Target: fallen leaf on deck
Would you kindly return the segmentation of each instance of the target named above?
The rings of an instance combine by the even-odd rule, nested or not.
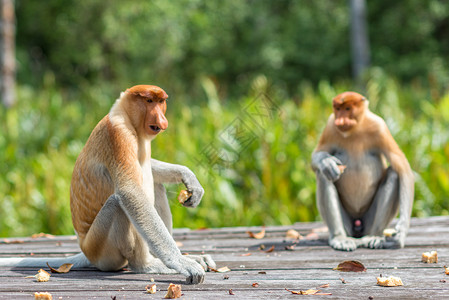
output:
[[[327,284],[322,284],[324,285],[319,286],[319,288],[327,288],[331,285]]]
[[[346,284],[346,282],[344,278],[340,278],[341,282],[344,284]]]
[[[182,296],[181,285],[177,285],[172,283],[170,283],[167,290],[167,293],[164,298],[167,299],[173,299],[178,298]]]
[[[292,251],[294,250],[297,244],[291,244],[293,245],[285,246],[285,250]]]
[[[265,234],[265,228],[264,228],[258,233],[253,233],[252,231],[248,231],[246,232],[251,238],[260,239],[264,238]]]
[[[229,289],[229,295],[235,295],[233,291],[231,290],[233,289]]]
[[[214,272],[223,273],[231,271],[226,265],[225,267],[223,267],[216,269],[209,267],[208,267],[210,271]]]
[[[252,286],[256,288],[260,286],[259,285],[258,283],[253,283]]]
[[[57,269],[52,268],[48,263],[48,262],[46,263],[52,273],[68,273],[73,266],[73,264],[67,263],[62,265]]]
[[[44,238],[54,239],[55,237],[54,235],[48,234],[41,232],[42,233],[38,233],[31,235],[31,238],[36,239],[34,238],[39,238],[46,237]]]
[[[259,271],[258,274],[266,275],[267,273],[264,271]]]
[[[35,300],[52,300],[52,295],[50,293],[46,292],[35,292],[34,294]]]
[[[285,288],[285,289],[293,294],[302,295],[333,295],[330,293],[320,293],[320,290],[318,290],[310,289],[305,291],[299,290],[301,291],[296,291],[290,290]]]
[[[293,229],[289,229],[291,230],[288,230],[286,234],[286,238],[292,239],[299,240],[304,238],[299,232]]]
[[[308,240],[318,240],[319,238],[318,234],[314,232],[310,232],[312,233],[307,234],[305,238]]]
[[[444,266],[446,276],[447,275],[449,275],[449,268],[446,266]]]
[[[241,256],[250,256],[253,254],[251,253],[245,253],[243,254],[239,255]]]
[[[8,239],[2,239],[1,241],[0,239],[0,243],[7,244],[21,244],[25,242],[22,240],[12,240],[12,241]]]
[[[366,270],[365,266],[361,263],[357,261],[345,261],[341,263],[335,268],[332,269],[335,270],[345,272],[362,272],[366,271]]]
[[[151,284],[153,285],[147,285],[145,288],[147,293],[151,294],[155,294],[156,292],[156,284]]]
[[[273,245],[267,250],[263,252],[268,253],[275,251],[273,250],[275,250],[275,246]]]

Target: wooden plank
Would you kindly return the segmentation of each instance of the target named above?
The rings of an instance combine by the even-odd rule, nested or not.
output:
[[[266,226],[266,238],[259,240],[249,238],[245,231],[259,231],[262,227],[239,227],[204,230],[174,229],[174,237],[183,243],[182,252],[197,253],[205,252],[212,254],[219,267],[224,266],[231,268],[231,273],[207,273],[205,283],[200,285],[184,285],[184,276],[178,275],[138,274],[129,271],[111,272],[101,272],[92,268],[71,271],[67,274],[53,274],[49,282],[39,283],[31,278],[24,278],[37,273],[37,268],[10,268],[0,267],[0,299],[30,299],[35,291],[50,291],[55,299],[110,299],[115,296],[119,299],[162,299],[170,282],[183,284],[184,299],[193,299],[228,298],[233,299],[293,299],[301,296],[292,294],[284,289],[301,290],[316,288],[328,282],[329,288],[321,288],[323,292],[330,292],[333,296],[314,296],[319,298],[346,299],[367,299],[370,295],[376,299],[404,298],[411,299],[447,299],[449,292],[449,276],[444,274],[443,264],[449,265],[449,217],[434,217],[423,219],[413,219],[405,249],[393,250],[358,249],[353,252],[335,251],[328,246],[325,232],[319,231],[320,240],[301,240],[292,252],[285,250],[285,245],[290,245],[294,242],[285,239],[285,232],[289,229],[293,228],[305,234],[322,227],[322,223],[298,223],[291,226]],[[48,255],[65,255],[79,252],[79,248],[72,236],[59,236],[52,239],[46,238],[33,239],[25,238],[10,239],[24,242],[19,244],[0,242],[0,256],[33,253],[37,256]],[[359,260],[367,267],[367,271],[360,273],[344,273],[332,270],[340,262],[345,260]],[[376,286],[376,278],[378,274],[400,276],[404,283],[403,287],[387,288]],[[420,262],[422,251],[437,250],[439,255],[439,264],[427,264]],[[145,294],[145,286],[150,283],[150,278],[154,278],[155,282],[160,290],[154,295]],[[268,249],[274,244],[275,250],[269,253],[264,252],[259,249],[262,244]],[[236,295],[229,295],[229,289],[233,290]],[[252,283],[258,283],[258,288],[253,287]],[[341,277],[347,282],[342,284]]]

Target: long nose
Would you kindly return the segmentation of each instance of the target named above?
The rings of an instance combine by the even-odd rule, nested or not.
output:
[[[156,116],[156,120],[155,121],[157,126],[163,130],[166,130],[168,126],[168,121],[165,116],[163,110],[159,108],[157,108]]]

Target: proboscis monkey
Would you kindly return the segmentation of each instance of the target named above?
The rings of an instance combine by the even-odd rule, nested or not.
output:
[[[317,176],[317,205],[321,215],[329,230],[329,242],[333,249],[351,251],[358,247],[381,248],[402,248],[408,231],[414,195],[414,177],[407,159],[396,143],[383,119],[371,112],[368,107],[368,100],[360,94],[353,92],[346,92],[336,96],[333,100],[333,113],[329,118],[318,144],[312,155],[312,166]],[[399,211],[400,216],[395,229],[396,233],[391,237],[384,237],[382,233]]]
[[[70,262],[80,267],[91,264],[103,271],[119,270],[128,264],[133,271],[151,273],[181,273],[187,277],[187,282],[195,284],[203,282],[207,266],[215,268],[215,264],[209,255],[193,256],[183,256],[171,235],[172,227],[172,216],[163,183],[184,183],[192,196],[182,204],[187,207],[196,207],[205,192],[194,174],[185,166],[171,164],[151,159],[151,140],[167,128],[168,124],[165,114],[167,94],[160,87],[149,85],[137,85],[125,91],[115,103],[107,116],[102,119],[92,132],[75,165],[71,185],[71,203],[72,219],[82,253],[71,257],[54,259],[38,258],[14,259],[10,258],[0,259],[0,265],[8,265],[25,266],[39,266],[48,262],[53,264]]]

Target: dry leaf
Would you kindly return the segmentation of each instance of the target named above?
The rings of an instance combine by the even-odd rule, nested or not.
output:
[[[229,295],[235,295],[233,291],[231,290],[233,289],[229,289]]]
[[[25,242],[22,240],[10,240],[5,238],[5,239],[0,240],[0,243],[9,244],[21,244]]]
[[[275,250],[275,246],[273,245],[267,250],[263,252],[268,253],[275,251],[273,250]]]
[[[293,244],[291,245],[285,246],[285,250],[292,251],[294,250],[297,244]]]
[[[182,293],[181,289],[181,285],[177,285],[172,283],[170,283],[168,287],[167,293],[164,298],[167,299],[173,299],[181,297]]]
[[[340,278],[341,282],[344,284],[346,284],[347,283],[344,278]]]
[[[250,256],[253,254],[251,253],[245,253],[243,254],[239,255],[241,256]]]
[[[445,266],[444,267],[446,276],[447,275],[449,275],[449,268]]]
[[[192,192],[190,192],[186,190],[181,190],[178,196],[178,199],[179,203],[184,204],[184,202],[188,200],[192,195]]]
[[[328,284],[324,284],[320,286],[318,287],[320,288],[327,288],[331,285],[327,283]]]
[[[256,288],[260,286],[259,285],[258,283],[253,283],[252,286]]]
[[[245,232],[251,237],[251,238],[260,239],[264,238],[265,234],[265,228],[264,228],[258,233],[254,233],[250,231]]]
[[[377,277],[377,284],[381,286],[392,287],[397,286],[401,286],[403,285],[402,280],[398,277],[388,276],[390,277]]]
[[[301,291],[296,291],[290,290],[285,288],[285,289],[293,294],[304,295],[333,295],[330,293],[320,293],[320,290],[318,290],[310,289],[305,291],[299,290]]]
[[[444,279],[442,279],[438,282],[446,283],[446,280]]]
[[[310,240],[318,240],[319,238],[318,234],[314,232],[310,232],[312,233],[307,234],[305,238],[305,239]]]
[[[67,263],[62,265],[57,269],[52,268],[48,263],[48,262],[46,263],[52,273],[68,273],[73,266],[73,264]]]
[[[345,272],[362,272],[366,271],[366,270],[365,266],[361,263],[357,261],[345,261],[341,263],[335,268],[332,269],[335,270]]]
[[[223,267],[216,269],[209,267],[208,267],[210,271],[214,272],[223,273],[231,271],[226,265],[225,267]]]
[[[156,292],[156,284],[151,284],[153,285],[147,285],[145,288],[147,293],[151,294],[155,294]]]
[[[46,238],[53,239],[56,237],[53,235],[44,233],[40,232],[42,233],[37,233],[32,235],[31,238],[33,238],[33,239],[45,237]]]
[[[429,252],[424,252],[422,255],[422,262],[429,263],[438,263],[438,258],[437,251],[433,251]]]
[[[264,271],[259,271],[258,274],[266,275],[267,273]]]
[[[39,282],[45,282],[49,281],[51,275],[49,273],[42,269],[41,268],[35,276],[34,276],[37,280]]]
[[[299,232],[293,229],[289,229],[291,230],[288,230],[286,234],[286,238],[291,239],[299,240],[304,238]]]
[[[35,299],[36,300],[52,300],[52,295],[50,293],[46,292],[36,292],[34,293]]]
[[[223,273],[227,272],[232,271],[226,266],[218,269],[217,268],[217,272],[222,273]]]

